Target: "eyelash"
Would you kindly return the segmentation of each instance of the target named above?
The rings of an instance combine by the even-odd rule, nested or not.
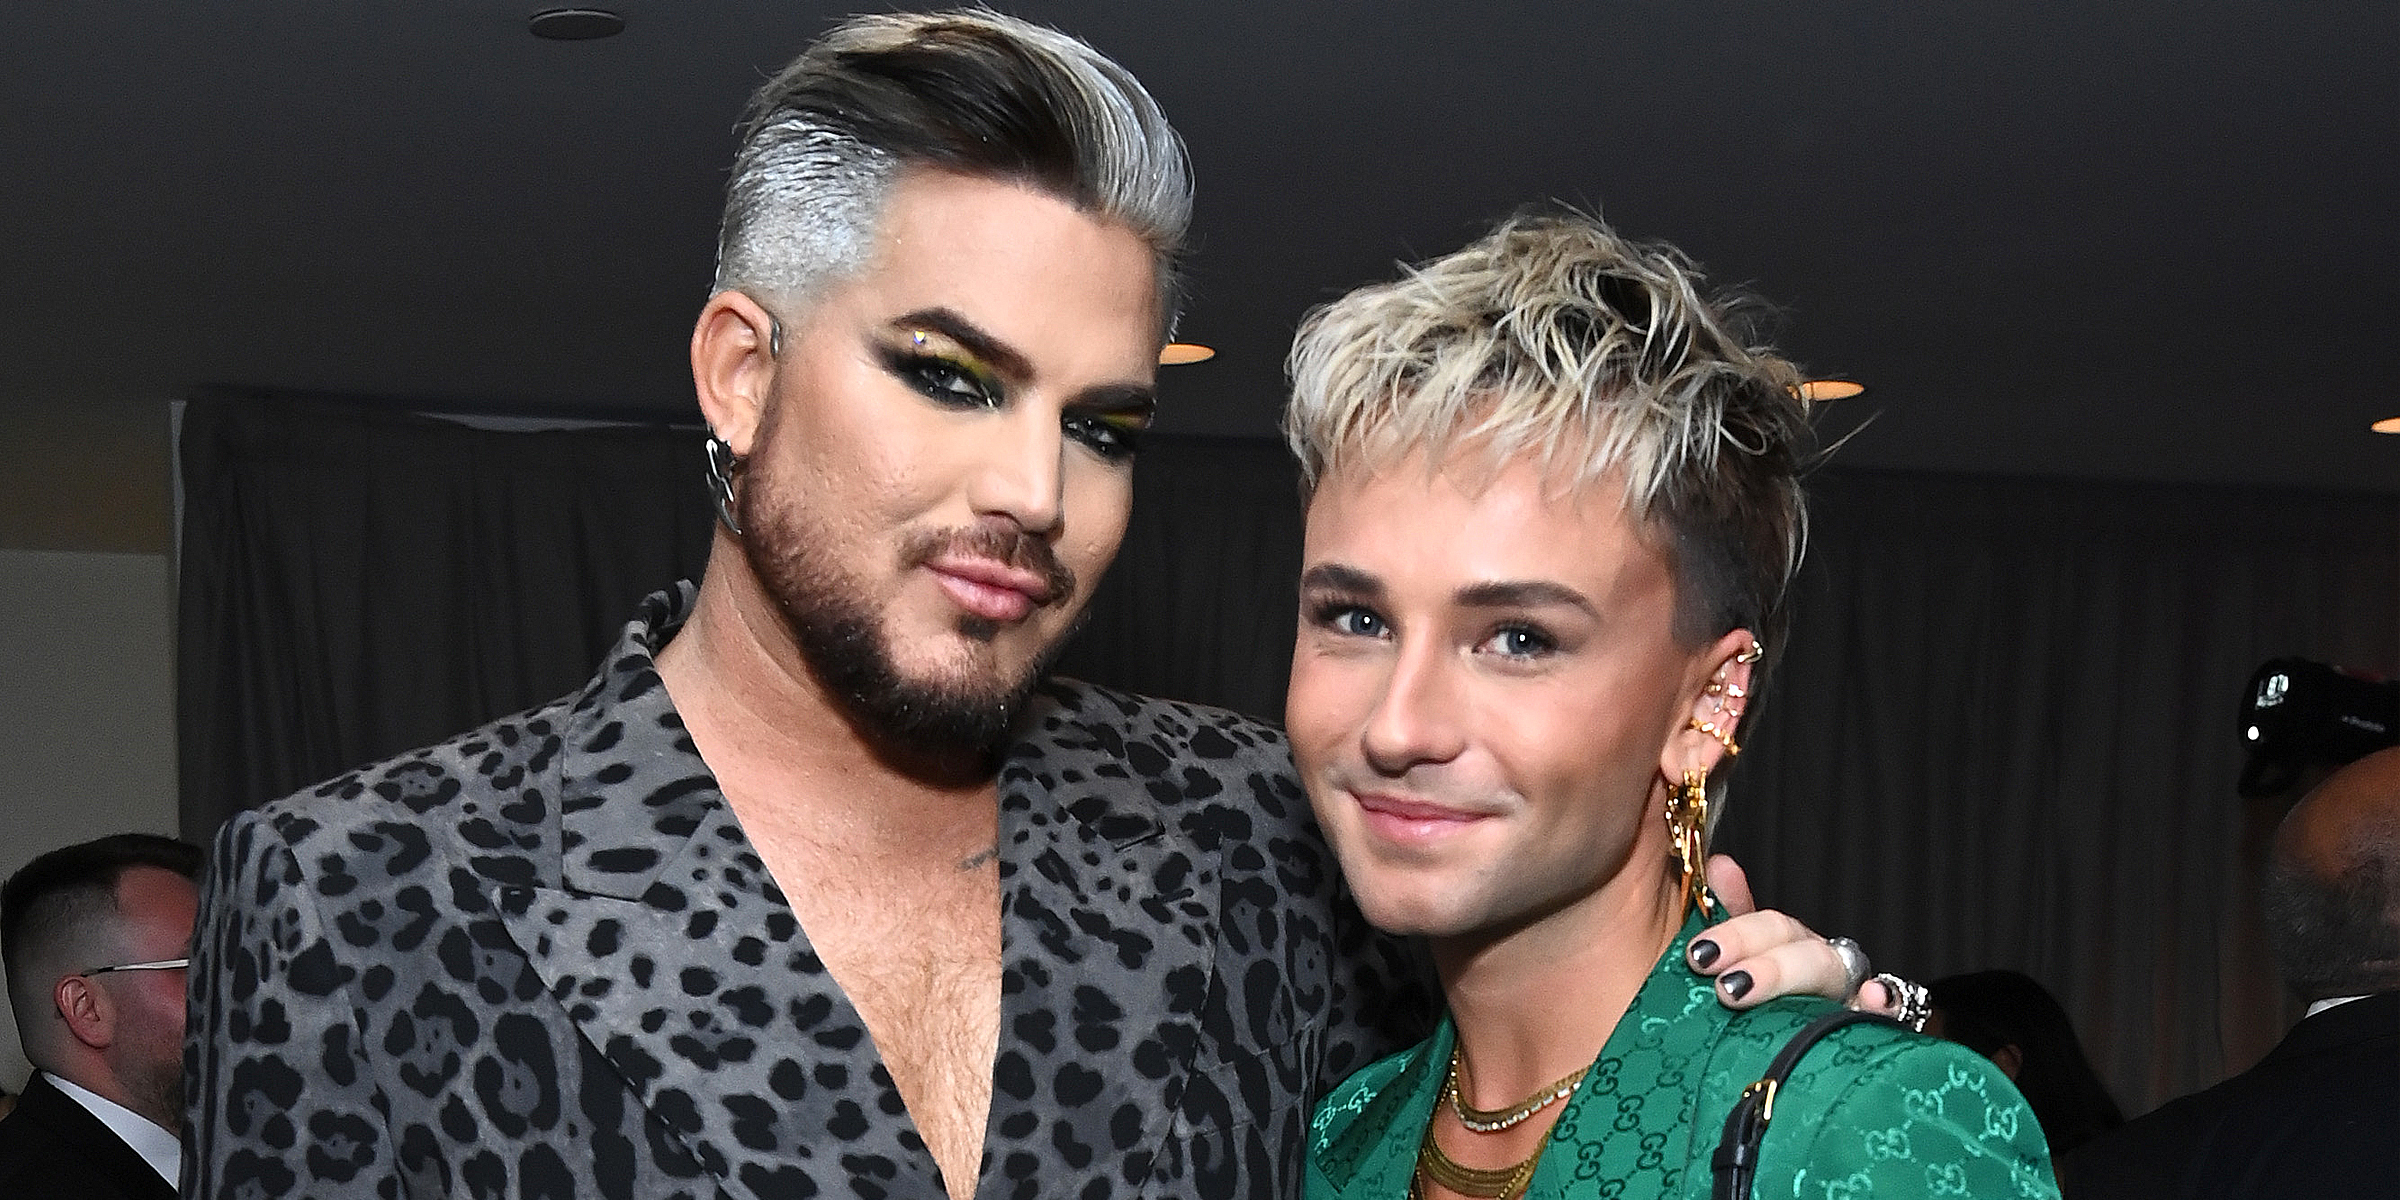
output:
[[[1310,622],[1338,635],[1381,638],[1388,635],[1388,623],[1371,610],[1348,600],[1329,598],[1312,602],[1308,611]],[[1546,657],[1558,649],[1557,639],[1538,626],[1522,623],[1509,623],[1497,627],[1479,643],[1479,648],[1488,647],[1504,659],[1524,661]],[[1521,639],[1525,644],[1512,649],[1505,646],[1505,639]],[[1350,627],[1348,619],[1354,617],[1369,628]]]
[[[1005,386],[970,364],[947,357],[892,348],[885,351],[887,369],[936,404],[963,409],[999,409],[1008,401]],[[1118,460],[1130,458],[1138,452],[1145,422],[1135,416],[1122,425],[1105,413],[1067,413],[1062,419],[1062,431],[1103,459]]]
[[[1129,424],[1117,424],[1106,415],[1087,413],[1067,413],[1062,420],[1062,428],[1066,435],[1082,444],[1104,459],[1121,460],[1134,456],[1139,451],[1142,428]]]
[[[1541,628],[1524,624],[1508,624],[1496,629],[1491,636],[1486,638],[1484,644],[1491,645],[1513,637],[1521,637],[1532,643],[1531,647],[1512,650],[1506,649],[1497,650],[1502,656],[1513,659],[1530,659],[1545,656],[1557,649],[1557,641]]]
[[[1344,636],[1381,637],[1388,631],[1388,626],[1378,614],[1358,604],[1346,600],[1329,598],[1311,602],[1309,609],[1310,623]],[[1343,618],[1355,616],[1373,624],[1373,629],[1345,628]]]
[[[1006,402],[1005,391],[1000,384],[969,364],[942,356],[889,348],[885,353],[887,369],[930,400],[948,406],[967,409],[997,409]]]

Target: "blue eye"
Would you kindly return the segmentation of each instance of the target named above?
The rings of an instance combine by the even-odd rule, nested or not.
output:
[[[1550,653],[1557,648],[1556,640],[1540,629],[1521,625],[1510,625],[1497,630],[1485,644],[1494,652],[1510,658],[1534,658]]]
[[[1337,606],[1328,608],[1318,618],[1320,622],[1337,633],[1361,637],[1381,637],[1388,631],[1388,627],[1380,616],[1367,609],[1355,606]]]

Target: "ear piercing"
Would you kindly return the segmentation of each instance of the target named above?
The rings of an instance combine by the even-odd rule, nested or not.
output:
[[[1747,697],[1747,691],[1742,686],[1725,681],[1721,674],[1704,689],[1704,693],[1711,697],[1711,713],[1723,713],[1727,711],[1727,699],[1739,700]],[[1738,708],[1734,714],[1738,717]]]
[[[738,538],[744,533],[736,517],[737,506],[734,494],[734,480],[745,464],[745,459],[734,454],[729,444],[717,436],[711,429],[704,443],[709,486],[717,517],[726,529]]]
[[[1713,738],[1722,744],[1729,756],[1738,755],[1740,748],[1735,740],[1730,727],[1720,727],[1714,722],[1695,717],[1688,722],[1688,727]]]
[[[1726,678],[1725,669],[1721,669],[1703,691],[1710,697],[1710,711],[1717,719],[1690,718],[1688,728],[1716,739],[1725,749],[1728,755],[1738,755],[1739,747],[1733,736],[1733,727],[1741,715],[1741,709],[1727,702],[1745,700],[1748,694],[1745,687]],[[1748,646],[1734,657],[1732,663],[1746,665],[1760,661],[1764,654],[1763,644],[1754,638]]]

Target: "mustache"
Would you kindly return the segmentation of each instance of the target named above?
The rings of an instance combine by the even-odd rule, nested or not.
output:
[[[1044,607],[1062,603],[1077,594],[1079,580],[1074,571],[1059,561],[1049,541],[1012,526],[982,525],[958,529],[922,531],[910,537],[903,547],[902,560],[904,567],[919,567],[939,557],[958,556],[987,558],[1036,575],[1043,581],[1042,593],[1035,599]]]

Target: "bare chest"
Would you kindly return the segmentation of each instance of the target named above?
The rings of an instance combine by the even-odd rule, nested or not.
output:
[[[915,872],[826,864],[772,871],[797,883],[785,892],[814,950],[860,1015],[912,1118],[955,1198],[971,1195],[981,1160],[1000,1020],[1001,938],[997,868],[990,862],[965,870],[945,861]]]

